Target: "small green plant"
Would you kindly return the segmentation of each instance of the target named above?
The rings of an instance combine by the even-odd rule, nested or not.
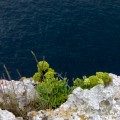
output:
[[[62,104],[63,103],[64,103],[67,98],[67,97],[69,93],[68,79],[67,78],[59,79],[57,76],[55,71],[53,70],[55,69],[50,68],[50,65],[45,61],[41,61],[39,62],[38,62],[37,66],[38,72],[37,72],[33,75],[33,79],[37,82],[38,82],[37,86],[36,87],[37,92],[38,90],[39,95],[38,99],[40,104],[44,104],[43,105],[44,109],[51,108],[56,108]],[[44,105],[45,102],[46,105]],[[43,102],[44,100],[44,103]]]
[[[46,105],[44,109],[49,108],[56,108],[66,101],[67,97],[69,93],[69,88],[68,83],[66,78],[62,79],[64,80],[60,80],[57,78],[46,78],[45,80],[36,86],[36,88],[39,94],[39,97],[40,95],[42,99],[43,97],[45,104],[46,102]]]
[[[37,66],[38,68],[38,70],[39,72],[44,71],[44,73],[47,69],[48,71],[49,65],[46,61],[40,61]]]
[[[105,86],[108,86],[109,85],[111,81],[111,76],[110,78],[109,73],[103,72],[96,72],[96,76],[101,79],[103,80]]]
[[[111,79],[108,73],[104,72],[96,72],[96,75],[93,75],[89,77],[83,76],[83,79],[80,79],[78,78],[73,81],[73,87],[71,88],[72,90],[79,86],[83,89],[90,89],[99,84],[103,84],[105,86],[109,85],[111,81]]]
[[[53,69],[49,67],[49,64],[45,61],[42,61],[38,62],[37,66],[38,72],[37,72],[33,75],[33,79],[38,82],[41,82],[46,78],[54,77],[56,73]]]

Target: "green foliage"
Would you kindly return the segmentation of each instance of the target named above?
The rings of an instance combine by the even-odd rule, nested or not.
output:
[[[33,79],[38,82],[42,82],[45,78],[53,78],[54,77],[56,73],[53,69],[49,67],[49,64],[45,61],[40,61],[37,65],[38,72],[37,72],[33,75]]]
[[[49,66],[49,64],[45,61],[40,61],[37,66],[38,68],[38,70],[39,72],[48,70]]]
[[[54,78],[54,77],[56,73],[52,71],[49,71],[44,74],[44,75],[46,79],[53,78]]]
[[[54,69],[50,68],[49,64],[45,61],[40,61],[37,65],[38,71],[33,75],[33,79],[38,83],[36,87],[36,89],[38,92],[39,96],[37,100],[39,105],[42,106],[42,109],[55,108],[59,107],[61,104],[65,102],[68,96],[75,88],[79,86],[83,89],[90,89],[95,86],[99,84],[102,84],[106,86],[106,85],[110,83],[111,80],[108,73],[102,72],[97,72],[96,75],[93,75],[89,77],[83,76],[83,78],[81,79],[78,78],[73,81],[73,85],[74,84],[71,88],[68,86],[68,80],[65,78],[62,79],[62,80],[57,77],[56,76],[56,71],[55,73]]]
[[[105,85],[109,85],[109,84],[111,81],[111,79],[108,73],[104,72],[105,73],[101,72],[96,72],[96,76],[101,79],[102,79]]]
[[[60,106],[61,104],[65,102],[68,97],[68,96],[75,88],[80,86],[83,89],[90,89],[95,86],[99,84],[103,84],[105,86],[109,85],[111,81],[111,79],[108,73],[104,72],[96,72],[96,75],[93,75],[89,77],[83,76],[82,80],[78,78],[73,81],[73,86],[71,87],[69,87],[68,83],[68,79],[66,78],[59,79],[56,75],[56,71],[55,73],[54,69],[50,68],[50,66],[46,61],[42,61],[38,62],[34,53],[32,51],[32,53],[35,57],[35,58],[38,63],[37,66],[37,72],[33,75],[33,79],[35,80],[37,84],[36,87],[35,87],[38,92],[37,97],[35,94],[34,100],[30,101],[30,103],[25,105],[24,108],[25,109],[20,109],[18,105],[19,105],[18,100],[17,102],[15,91],[13,94],[11,93],[8,94],[10,95],[2,94],[3,96],[4,102],[0,103],[0,108],[8,110],[11,112],[12,112],[17,116],[23,116],[24,119],[28,119],[27,112],[31,110],[35,110],[56,108]],[[7,69],[5,65],[4,67],[9,78],[11,79],[10,77]],[[26,78],[24,77],[23,77],[19,80],[23,80]],[[27,102],[27,97],[26,100]],[[26,89],[25,90],[26,92]]]
[[[100,78],[96,77],[98,76],[92,75],[94,76],[91,76],[88,78],[90,82],[90,88],[91,88],[97,85],[98,84],[100,84],[98,82]]]
[[[76,78],[73,82],[73,86],[71,88],[71,93],[76,87],[81,86],[79,87],[84,88],[84,81],[82,79]]]
[[[96,72],[96,75],[93,75],[87,78],[86,76],[83,76],[83,79],[80,79],[78,78],[74,80],[72,89],[73,89],[79,86],[83,89],[90,89],[95,86],[99,84],[101,84],[105,85],[105,86],[110,84],[111,80],[111,79],[108,73],[104,72]]]
[[[42,76],[41,72],[36,72],[33,77],[34,80],[37,81],[41,81],[41,76]]]
[[[67,79],[64,78],[63,80],[59,80],[58,78],[48,78],[50,79],[46,79],[42,82],[36,86],[36,88],[41,97],[43,98],[46,103],[46,106],[44,107],[49,108],[56,108],[62,104],[63,103],[64,103],[67,98],[67,97],[69,93],[68,83]]]
[[[38,72],[37,72],[33,75],[33,79],[37,82],[38,82],[37,87],[36,85],[36,90],[37,90],[39,95],[38,100],[37,98],[39,104],[41,105],[43,109],[51,108],[55,108],[59,106],[63,103],[64,103],[67,98],[68,95],[70,90],[69,91],[68,80],[65,78],[62,80],[55,76],[56,75],[56,71],[55,73],[54,69],[50,68],[49,64],[45,61],[40,61],[37,66],[38,70]]]

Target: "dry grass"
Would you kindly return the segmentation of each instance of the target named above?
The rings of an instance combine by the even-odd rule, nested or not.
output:
[[[7,94],[5,92],[5,88],[4,84],[0,84],[0,89],[2,90],[1,94],[1,98],[3,98],[3,100],[0,104],[0,108],[4,110],[7,110],[11,112],[17,117],[22,117],[25,119],[23,120],[28,120],[27,115],[27,113],[34,110],[37,111],[45,108],[45,101],[41,98],[43,97],[37,97],[35,94],[34,100],[29,102],[29,103],[28,105],[27,92],[25,92],[24,97],[25,95],[25,102],[26,100],[25,104],[26,103],[23,109],[20,109],[19,107],[19,103],[16,96],[18,95],[16,95],[14,90],[12,91],[6,90],[10,92]],[[26,89],[23,81],[23,85],[25,90],[26,91]],[[9,88],[12,89],[12,88],[13,87]],[[1,81],[3,82],[2,79]],[[5,80],[4,81],[5,83]]]
[[[15,89],[8,70],[6,66],[5,65],[3,66],[9,79],[10,84],[11,88],[7,89],[9,88],[6,88],[7,85],[5,76],[2,76],[5,78],[4,81],[1,79],[0,86],[1,92],[0,90],[1,95],[0,93],[1,96],[0,96],[3,101],[1,102],[0,103],[0,108],[4,110],[7,110],[11,112],[17,117],[23,117],[24,120],[28,120],[27,113],[33,110],[42,110],[40,109],[44,108],[44,104],[42,104],[39,102],[40,98],[43,98],[41,97],[37,97],[35,94],[34,100],[28,102],[30,103],[28,105],[27,92],[27,91],[23,81],[21,81],[23,84],[25,92],[23,96],[21,97],[25,97],[25,105],[23,109],[20,109],[19,107],[19,103],[17,97],[17,93],[16,95]],[[6,93],[5,90],[8,91],[10,91]],[[20,78],[21,76],[21,74],[19,73]],[[18,70],[16,71],[19,72]],[[41,101],[43,101],[42,99]]]

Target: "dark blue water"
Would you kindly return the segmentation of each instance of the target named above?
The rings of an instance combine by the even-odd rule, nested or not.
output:
[[[0,0],[0,75],[5,72],[3,68],[3,64],[7,64],[6,65],[13,79],[18,79],[19,77],[16,71],[17,68],[23,76],[29,77],[33,75],[36,70],[36,63],[30,51],[32,50],[35,52],[38,59],[42,60],[43,55],[54,69],[58,72],[63,74],[67,73],[68,78],[72,79],[73,78],[80,77],[83,75],[91,75],[98,71],[103,71],[112,72],[119,75],[120,73],[120,0]]]

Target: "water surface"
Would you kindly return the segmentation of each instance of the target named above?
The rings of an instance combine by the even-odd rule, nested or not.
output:
[[[90,75],[95,74],[96,71],[104,71],[111,72],[115,73],[119,75],[120,73],[120,0],[57,0],[1,0],[0,2],[0,75],[5,72],[3,68],[3,64],[6,64],[13,79],[18,79],[19,77],[15,69],[19,69],[20,73],[24,76],[31,77],[36,70],[36,63],[33,57],[30,52],[32,50],[35,52],[38,59],[42,60],[43,55],[50,64],[57,72],[65,74],[67,71],[67,75],[70,79],[83,76],[84,75]]]

